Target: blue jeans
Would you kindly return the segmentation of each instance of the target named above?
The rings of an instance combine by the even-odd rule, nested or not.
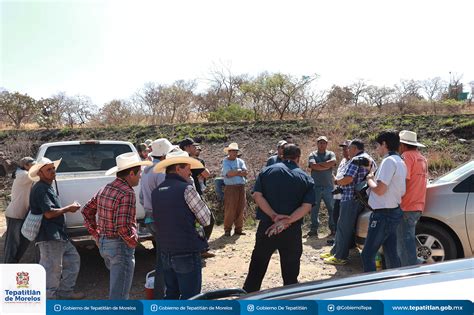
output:
[[[401,221],[397,229],[397,248],[399,259],[400,257],[401,266],[409,266],[418,264],[417,254],[416,237],[415,233],[416,225],[419,220],[421,216],[421,211],[403,211],[403,216]]]
[[[166,288],[164,300],[182,300],[187,299],[201,292],[202,278],[202,265],[200,252],[192,253],[175,253],[162,251],[161,255],[163,267],[163,271]]]
[[[333,189],[333,186],[315,186],[315,204],[311,211],[311,228],[310,226],[311,231],[317,231],[320,222],[319,219],[319,214],[321,199],[323,200],[325,204],[328,211],[328,217],[329,215],[328,224],[331,231],[335,231],[335,227],[333,217],[333,211],[334,201],[332,193]]]
[[[367,236],[361,256],[362,259],[364,272],[376,271],[375,258],[380,247],[383,246],[383,252],[386,260],[390,262],[390,268],[396,268],[400,267],[400,260],[397,251],[397,228],[401,220],[403,215],[400,207],[390,209],[378,209],[373,211],[370,216],[368,232]]]
[[[129,247],[121,238],[109,239],[104,237],[100,237],[99,242],[99,251],[104,260],[106,267],[110,270],[109,291],[109,299],[114,300],[119,300],[128,299],[133,277],[135,265],[135,256],[134,258],[135,249]]]
[[[45,268],[46,274],[46,294],[47,299],[67,298],[72,294],[80,268],[80,257],[76,249],[70,241],[62,240],[54,240],[50,241],[37,242],[40,252],[40,264]]]
[[[5,234],[6,236],[4,246],[4,263],[18,263],[26,251],[29,245],[30,241],[24,237],[21,233],[21,229],[24,221],[24,219],[18,219],[14,218],[6,217],[7,229]]]
[[[331,252],[336,258],[341,259],[347,259],[349,255],[349,251],[354,241],[355,228],[357,221],[358,214],[361,206],[358,200],[353,199],[353,200],[340,201],[340,212],[338,220],[335,240],[335,244],[331,250]]]

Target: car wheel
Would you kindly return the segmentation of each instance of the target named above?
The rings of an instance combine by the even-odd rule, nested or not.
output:
[[[434,263],[457,258],[457,251],[455,243],[450,234],[445,229],[438,225],[431,223],[422,223],[417,226],[416,232],[417,244],[417,258],[421,260],[425,263]]]

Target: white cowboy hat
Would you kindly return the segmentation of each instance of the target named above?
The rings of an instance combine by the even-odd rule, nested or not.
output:
[[[138,154],[134,152],[127,152],[129,153],[124,153],[116,157],[116,166],[111,168],[110,169],[106,171],[105,175],[111,175],[126,169],[132,168],[138,166],[149,166],[153,164],[151,161],[141,161],[141,160]]]
[[[38,160],[37,160],[35,164],[29,169],[28,174],[29,178],[34,181],[39,181],[40,179],[38,175],[37,174],[40,169],[44,166],[50,164],[54,164],[55,169],[57,169],[62,159],[56,160],[57,161],[52,161],[46,157],[42,157]]]
[[[179,151],[171,152],[166,155],[166,159],[161,161],[155,165],[154,170],[155,173],[161,173],[165,172],[166,168],[171,165],[178,164],[190,164],[192,169],[197,169],[204,168],[204,165],[198,160],[189,156],[187,152],[181,150]]]
[[[224,153],[226,153],[227,155],[228,151],[233,150],[240,151],[237,143],[230,143],[228,147],[224,148]]]
[[[152,150],[153,151],[149,154],[152,156],[156,157],[160,157],[165,156],[173,150],[178,148],[178,146],[172,144],[169,140],[164,138],[160,138],[152,142],[151,146]]]
[[[420,147],[424,147],[426,146],[418,142],[417,141],[417,134],[414,132],[406,130],[402,130],[399,134],[401,144],[402,143]]]

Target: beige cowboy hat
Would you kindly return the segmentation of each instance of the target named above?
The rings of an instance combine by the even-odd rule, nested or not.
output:
[[[42,167],[49,164],[54,164],[55,169],[57,169],[62,159],[56,160],[57,161],[52,161],[46,157],[42,157],[38,160],[37,160],[35,164],[29,169],[28,174],[29,178],[34,181],[39,181],[40,179],[38,175],[37,174]]]
[[[240,150],[237,143],[230,143],[228,147],[224,148],[224,153],[229,153],[227,152],[233,150],[237,151],[241,151]]]
[[[191,169],[197,169],[204,168],[204,165],[198,160],[189,156],[187,152],[181,150],[179,151],[170,152],[166,156],[166,158],[155,165],[154,170],[155,173],[164,173],[167,167],[171,165],[180,164],[190,164]]]
[[[156,157],[160,157],[165,156],[172,151],[178,148],[178,146],[172,144],[168,139],[164,138],[160,138],[152,142],[151,146],[152,150],[153,151],[149,154],[152,156]]]
[[[149,166],[154,164],[150,161],[142,161],[137,153],[133,152],[127,152],[129,153],[124,153],[116,157],[116,166],[111,168],[110,169],[106,171],[105,175],[111,175],[121,171],[124,170],[138,166]]]
[[[406,130],[402,130],[399,134],[401,144],[402,143],[420,147],[424,147],[426,146],[418,142],[417,141],[417,134],[414,132]]]

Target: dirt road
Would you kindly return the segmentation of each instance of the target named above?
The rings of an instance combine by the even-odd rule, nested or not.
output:
[[[241,236],[221,237],[224,233],[222,226],[216,226],[210,241],[210,247],[217,257],[205,259],[205,265],[203,269],[203,292],[213,290],[232,287],[242,287],[246,276],[255,239],[255,229],[245,231],[248,235]],[[315,239],[305,239],[303,241],[303,255],[301,259],[301,270],[299,278],[299,282],[343,277],[361,272],[361,265],[359,255],[354,249],[351,253],[351,260],[348,265],[336,267],[323,264],[319,258],[320,254],[330,249],[326,242],[327,238]],[[107,299],[108,293],[108,272],[95,246],[91,245],[77,244],[81,259],[81,268],[77,283],[77,289],[85,292],[87,299]],[[136,266],[131,293],[131,299],[144,299],[144,286],[146,273],[154,269],[155,255],[150,241],[145,241],[136,249]],[[262,289],[282,286],[278,254],[273,254],[267,273],[263,282]],[[3,262],[4,233],[6,229],[4,212],[0,211],[0,258]],[[34,247],[31,245],[22,262],[27,263],[34,263]]]

